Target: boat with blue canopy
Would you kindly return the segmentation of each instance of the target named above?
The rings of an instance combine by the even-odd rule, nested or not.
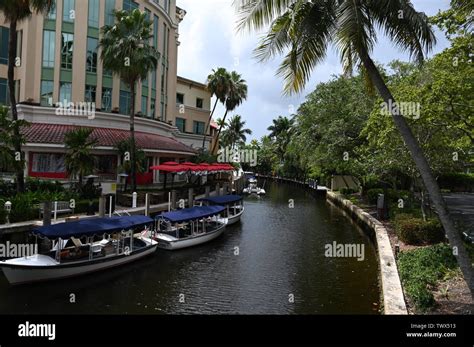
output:
[[[224,206],[215,205],[217,206],[198,206],[175,211],[167,212],[157,216],[156,219],[155,230],[151,232],[151,238],[159,243],[157,247],[168,250],[175,250],[199,245],[212,240],[216,238],[222,234],[227,223],[226,219],[220,216],[225,210]]]
[[[219,196],[210,197],[199,199],[195,202],[199,206],[211,206],[220,205],[225,207],[225,210],[222,216],[227,219],[227,225],[231,225],[236,223],[240,221],[241,217],[244,212],[243,197],[239,195],[225,195]]]
[[[85,274],[122,265],[136,260],[153,253],[157,247],[157,242],[145,236],[148,232],[148,227],[153,225],[154,219],[144,216],[122,216],[118,217],[82,219],[83,220],[40,227],[32,231],[32,235],[52,241],[50,251],[44,254],[37,254],[25,257],[6,260],[0,262],[0,266],[8,280],[12,284],[19,284],[66,278]]]

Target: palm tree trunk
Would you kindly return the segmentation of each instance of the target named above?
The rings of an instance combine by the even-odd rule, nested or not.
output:
[[[426,159],[423,152],[418,143],[403,115],[391,114],[396,126],[400,133],[422,178],[425,187],[432,201],[439,218],[444,228],[447,237],[452,248],[465,279],[473,297],[474,297],[474,276],[470,258],[466,251],[461,237],[455,227],[447,208],[438,184]],[[387,105],[390,101],[395,104],[395,99],[391,93],[376,66],[366,51],[361,52],[361,59],[372,81]]]
[[[222,124],[221,124],[217,134],[216,140],[212,149],[211,153],[212,155],[215,151],[217,145],[218,145],[221,132],[225,124],[226,116],[227,118],[228,112],[229,110],[227,109],[222,121]]]
[[[208,121],[206,127],[203,139],[202,148],[203,152],[205,148],[205,144],[208,130],[209,130],[211,121],[215,111],[218,101],[217,97],[211,113]]]
[[[17,102],[15,94],[14,71],[16,61],[17,41],[17,20],[12,20],[10,24],[9,40],[8,67],[8,79],[9,95],[12,119],[15,123],[18,119],[17,106]],[[20,165],[15,165],[16,171],[16,178],[17,192],[19,193],[24,192],[25,188],[24,183],[24,174],[23,155],[21,149],[22,143],[22,139],[19,127],[15,125],[13,137],[15,154],[20,153],[21,157]]]
[[[136,154],[135,131],[135,93],[135,87],[136,81],[130,84],[131,96],[130,126],[131,146],[131,152],[130,156],[131,162],[131,185],[132,193],[136,191],[137,187],[136,166],[136,159],[135,161]]]

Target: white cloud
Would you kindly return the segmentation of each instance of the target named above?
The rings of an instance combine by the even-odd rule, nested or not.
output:
[[[332,75],[341,73],[340,61],[334,49],[328,50],[328,55],[325,61],[314,69],[310,80],[304,93],[291,97],[283,97],[281,93],[283,85],[282,79],[274,76],[281,59],[276,59],[264,64],[258,63],[253,57],[252,52],[258,42],[259,35],[236,33],[236,26],[238,17],[232,4],[234,0],[178,0],[178,6],[186,10],[187,14],[180,26],[180,42],[178,64],[178,74],[204,83],[212,69],[220,66],[239,72],[248,83],[249,91],[249,98],[235,113],[240,114],[247,121],[247,125],[253,132],[252,138],[259,138],[267,133],[266,129],[271,124],[273,119],[280,115],[289,115],[289,106],[293,105],[295,109],[304,101],[306,95],[315,88],[317,83],[329,80]],[[407,55],[400,52],[385,37],[381,36],[374,52],[374,59],[385,64],[394,59],[408,59]],[[423,11],[430,15],[437,13],[439,9],[445,9],[449,7],[449,0],[413,0],[414,5],[417,10]],[[436,49],[436,53],[448,45],[442,35],[438,35],[439,43]],[[216,113],[216,118],[223,116],[225,110],[221,106]]]

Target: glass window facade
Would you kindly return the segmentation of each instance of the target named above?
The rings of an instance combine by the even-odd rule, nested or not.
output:
[[[176,126],[182,133],[186,132],[186,120],[182,118],[176,118]]]
[[[122,91],[121,89],[120,93],[120,97],[119,112],[122,114],[130,114],[131,108],[131,93],[127,91]]]
[[[194,121],[193,124],[193,132],[196,134],[203,135],[205,130],[205,124],[204,122]]]
[[[55,0],[53,1],[53,5],[50,10],[47,16],[47,19],[52,20],[56,20],[57,8],[57,1]]]
[[[154,34],[153,39],[153,44],[155,48],[158,48],[158,44],[159,26],[159,17],[155,15],[154,14],[153,31]]]
[[[139,7],[138,3],[135,2],[131,0],[124,0],[123,3],[123,10],[130,11],[135,10],[133,9],[138,9]]]
[[[90,27],[99,28],[99,0],[89,0],[88,13],[88,24]]]
[[[94,103],[96,102],[96,86],[90,85],[86,85],[85,90],[85,102]]]
[[[1,26],[0,27],[0,64],[8,65],[8,55],[9,35],[9,28]]]
[[[98,39],[97,39],[89,37],[87,39],[87,52],[86,67],[86,71],[92,73],[97,73],[98,47],[99,42]]]
[[[0,78],[0,104],[3,105],[7,105],[9,104],[8,100],[9,98],[8,87],[8,83],[7,79]]]
[[[148,115],[148,97],[146,96],[142,96],[141,103],[141,111],[143,115]]]
[[[40,92],[41,96],[41,101],[40,99],[41,106],[53,106],[53,98],[54,82],[52,81],[42,80],[41,83],[41,88]]]
[[[60,85],[60,96],[59,98],[60,102],[64,103],[65,102],[71,102],[72,96],[72,84],[67,82],[61,82]]]
[[[61,58],[61,67],[64,69],[72,70],[73,66],[73,59],[74,39],[74,35],[70,33],[62,33],[62,37]]]
[[[203,104],[204,100],[201,98],[197,98],[196,101],[196,107],[201,109],[203,108]]]
[[[50,68],[54,68],[55,60],[55,42],[56,36],[54,31],[44,30],[43,35],[43,61],[42,66],[45,67]]]
[[[151,100],[150,109],[149,117],[154,119],[156,116],[156,101],[153,97]]]
[[[179,105],[183,105],[184,103],[184,94],[180,93],[177,93],[176,102]]]
[[[102,88],[102,105],[101,109],[106,112],[110,112],[112,109],[112,89],[108,88]]]
[[[115,18],[113,12],[115,9],[115,0],[105,0],[105,24],[108,25],[113,25],[115,21]]]
[[[74,22],[75,16],[75,0],[63,0],[63,21],[66,22]]]

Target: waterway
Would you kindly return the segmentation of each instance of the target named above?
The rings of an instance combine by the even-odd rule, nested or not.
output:
[[[0,313],[41,314],[323,314],[378,314],[380,305],[380,291],[378,279],[378,267],[375,248],[369,237],[336,207],[332,206],[323,199],[315,199],[298,187],[282,184],[266,183],[267,196],[260,198],[245,198],[246,209],[240,224],[228,227],[223,236],[208,244],[189,249],[173,252],[158,250],[154,255],[125,267],[60,281],[15,287],[8,284],[4,276],[0,273]],[[364,246],[364,260],[353,257],[326,257],[326,245],[335,243]]]

